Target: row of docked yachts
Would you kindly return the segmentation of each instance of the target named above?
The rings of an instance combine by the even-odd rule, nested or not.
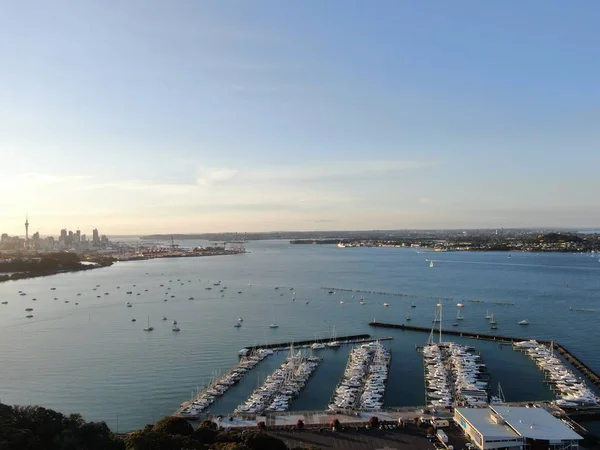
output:
[[[355,347],[351,350],[346,368],[341,381],[335,391],[329,406],[330,410],[346,409],[367,410],[376,410],[382,408],[391,357],[391,351],[384,347],[381,342],[377,341]]]
[[[515,343],[514,347],[525,351],[526,353],[546,375],[546,381],[551,385],[557,396],[556,404],[561,407],[600,406],[600,402],[598,398],[591,389],[587,386],[582,377],[576,376],[572,370],[568,369],[558,357],[553,352],[552,347],[548,347],[541,344],[534,340]]]
[[[485,365],[481,361],[480,356],[474,353],[473,347],[447,342],[449,343],[431,343],[423,348],[423,353],[425,373],[426,395],[429,407],[436,408],[443,408],[452,406],[456,402],[465,406],[477,406],[487,404],[488,396],[488,382],[483,379],[485,372]]]
[[[305,357],[299,352],[295,354],[293,348],[290,351],[290,355],[284,363],[268,377],[262,385],[251,394],[244,404],[240,405],[235,409],[234,414],[260,414],[266,412],[283,412],[288,410],[291,402],[301,391],[322,360],[321,358],[315,357]]]
[[[239,363],[231,369],[228,373],[209,384],[209,386],[194,399],[180,412],[180,416],[190,419],[197,419],[203,411],[205,411],[217,398],[222,396],[232,386],[241,380],[247,372],[248,372],[268,356],[274,353],[269,349],[259,349],[248,356],[241,359]]]

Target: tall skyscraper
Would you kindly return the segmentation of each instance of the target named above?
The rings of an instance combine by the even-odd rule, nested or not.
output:
[[[92,242],[94,245],[98,245],[100,241],[99,236],[98,230],[97,229],[93,229],[93,233]]]
[[[74,242],[76,243],[80,243],[81,241],[81,231],[79,230],[77,230],[74,235]]]
[[[28,227],[29,229],[28,215],[26,215],[25,230],[26,230],[25,243],[25,250],[29,250],[29,242]]]
[[[66,244],[67,240],[67,230],[65,229],[61,229],[59,240],[59,242]]]

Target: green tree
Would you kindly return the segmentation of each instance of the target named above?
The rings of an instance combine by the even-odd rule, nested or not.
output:
[[[179,417],[172,416],[168,416],[161,419],[154,425],[153,430],[155,432],[171,435],[175,435],[190,436],[194,431],[193,427],[190,424],[186,419]]]
[[[247,447],[251,450],[288,450],[287,447],[283,441],[273,436],[271,436],[265,432],[257,431],[259,432],[250,433],[246,436],[244,442]]]

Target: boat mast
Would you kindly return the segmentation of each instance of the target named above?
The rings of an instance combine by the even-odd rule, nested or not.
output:
[[[441,301],[436,305],[439,306],[439,342],[442,343],[442,305]]]

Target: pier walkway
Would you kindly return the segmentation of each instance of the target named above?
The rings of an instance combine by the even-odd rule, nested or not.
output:
[[[587,365],[571,353],[562,345],[554,341],[539,339],[534,339],[541,344],[551,346],[568,362],[579,371],[595,386],[600,388],[600,376]],[[442,330],[442,334],[482,340],[495,341],[501,343],[512,343],[529,340],[530,338],[497,335],[499,334],[471,332],[455,330]],[[373,327],[397,329],[408,331],[431,332],[431,328],[410,325],[385,323],[373,321],[368,324]]]
[[[330,337],[305,340],[300,340],[276,343],[268,344],[261,344],[244,347],[249,350],[269,349],[288,350],[292,345],[296,348],[300,348],[311,345],[315,343],[319,343],[326,344],[334,340],[341,344],[345,344],[364,343],[379,340],[388,340],[392,339],[391,337],[383,338],[373,338],[372,340],[369,334],[359,334],[355,335],[338,336],[334,339]]]

